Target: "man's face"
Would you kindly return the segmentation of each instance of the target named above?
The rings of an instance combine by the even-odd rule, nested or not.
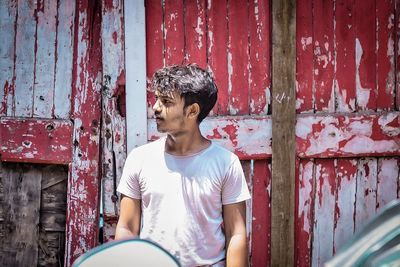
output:
[[[157,90],[155,94],[156,98],[156,102],[153,106],[154,114],[156,118],[157,130],[162,133],[177,134],[182,133],[186,131],[187,123],[186,125],[187,118],[186,113],[184,109],[184,100],[178,93],[174,91],[167,93],[162,93]]]

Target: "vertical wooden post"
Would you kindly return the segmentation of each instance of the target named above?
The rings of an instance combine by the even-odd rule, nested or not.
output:
[[[296,0],[272,0],[272,47],[272,194],[271,205],[272,209],[271,220],[271,266],[293,266],[294,262],[294,211],[295,197],[294,193],[295,183],[295,71],[296,62],[295,59],[295,17]]]

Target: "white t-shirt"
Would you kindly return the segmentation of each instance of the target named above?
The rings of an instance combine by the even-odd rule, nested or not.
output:
[[[210,265],[225,259],[225,238],[222,228],[222,205],[236,203],[249,199],[250,195],[239,159],[236,155],[214,143],[202,151],[191,156],[175,156],[165,152],[165,137],[135,149],[128,155],[124,168],[122,177],[117,190],[124,195],[136,199],[141,199],[142,215],[142,227],[139,238],[148,239],[157,243],[163,247],[177,258],[183,266],[191,266]]]

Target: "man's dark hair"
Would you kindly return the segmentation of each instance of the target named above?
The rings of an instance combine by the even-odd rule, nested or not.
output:
[[[180,95],[184,100],[184,107],[186,107],[197,102],[200,107],[200,112],[197,120],[199,124],[209,113],[217,101],[217,94],[218,90],[213,78],[210,73],[195,64],[190,64],[188,65],[174,65],[165,67],[157,71],[153,76],[151,85],[153,90],[159,91],[162,94],[168,93],[174,91],[180,94]]]

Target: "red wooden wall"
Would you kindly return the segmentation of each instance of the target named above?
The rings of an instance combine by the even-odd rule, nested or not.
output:
[[[321,266],[359,229],[388,202],[399,197],[400,133],[399,97],[400,91],[398,84],[399,32],[399,7],[397,1],[326,1],[298,0],[296,36],[297,59],[296,110],[299,115],[296,130],[296,136],[298,156],[296,185],[297,189],[296,232],[296,266]]]

